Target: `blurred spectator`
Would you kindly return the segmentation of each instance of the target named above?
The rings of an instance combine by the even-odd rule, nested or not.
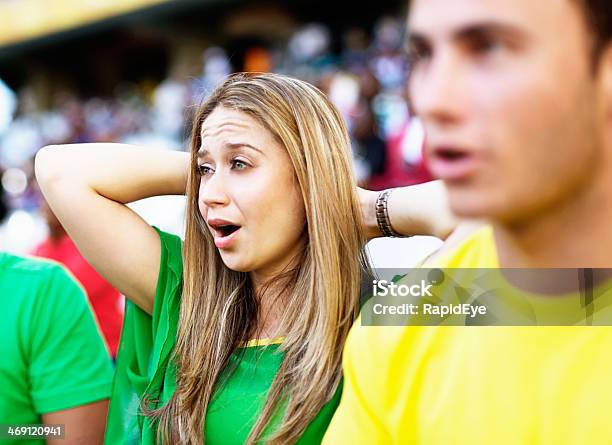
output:
[[[360,28],[350,28],[343,36],[344,50],[342,56],[342,62],[344,67],[350,71],[358,74],[368,65],[369,61],[368,47],[369,41],[366,32]]]
[[[402,89],[405,83],[405,79],[407,72],[407,58],[402,50],[403,34],[401,21],[394,18],[386,17],[381,19],[376,27],[374,41],[374,53],[371,62],[371,66],[377,78],[384,88],[391,89]]]
[[[0,135],[5,132],[12,120],[14,111],[16,110],[17,100],[12,90],[0,79]]]
[[[423,133],[411,121],[404,86],[409,67],[402,49],[403,25],[399,18],[383,17],[376,23],[371,36],[364,28],[352,27],[341,34],[339,51],[333,51],[332,31],[322,23],[301,24],[285,42],[275,42],[268,47],[259,40],[245,49],[242,64],[245,70],[282,72],[311,82],[326,92],[345,118],[354,147],[355,171],[360,184],[373,189],[419,183],[431,179],[422,156]],[[19,93],[14,121],[0,137],[0,165],[14,170],[9,177],[14,178],[24,172],[28,181],[22,194],[10,195],[10,206],[17,219],[13,218],[12,227],[20,226],[20,230],[37,227],[35,208],[38,204],[29,182],[30,161],[38,149],[47,144],[94,141],[119,142],[161,148],[184,149],[191,123],[191,105],[198,103],[233,71],[234,54],[219,46],[210,46],[200,53],[202,58],[190,68],[190,74],[174,65],[168,67],[168,77],[155,84],[146,79],[118,83],[111,95],[82,98],[65,86],[71,83],[66,81],[46,98],[35,97],[32,87],[25,87]],[[24,240],[12,243],[20,253],[26,244]],[[32,230],[22,238],[31,240],[40,239]],[[168,209],[158,207],[158,213],[170,213]],[[0,84],[0,108],[2,104],[2,88]],[[0,242],[4,230],[0,226]]]
[[[251,72],[268,72],[272,70],[272,57],[270,53],[267,49],[260,47],[253,47],[248,50],[245,55],[244,71]]]
[[[111,363],[81,289],[61,266],[49,262],[15,256],[0,251],[0,295],[4,296],[0,300],[0,424],[23,425],[32,424],[63,425],[65,435],[60,441],[66,445],[87,444],[102,444],[113,375]],[[0,439],[2,444],[18,444],[45,445],[45,439]]]
[[[377,122],[369,102],[364,99],[361,103],[360,110],[354,119],[352,131],[353,137],[353,149],[356,155],[362,157],[367,167],[366,181],[362,181],[364,186],[370,186],[369,182],[372,176],[381,175],[385,173],[387,153],[387,149],[385,141],[380,137]]]
[[[207,95],[213,91],[217,86],[221,84],[224,80],[232,71],[232,67],[225,50],[219,47],[210,47],[204,52],[203,59],[204,60],[202,76],[202,94]]]
[[[0,251],[25,253],[44,237],[45,233],[44,223],[36,215],[35,210],[38,206],[38,196],[28,182],[27,166],[23,168],[14,167],[4,170],[0,167],[0,198],[6,211],[3,220],[0,220]]]
[[[180,140],[183,130],[185,109],[190,100],[188,93],[188,87],[185,83],[173,78],[168,78],[161,83],[155,90],[153,94],[153,124],[157,131],[161,136],[170,140]]]
[[[298,77],[316,85],[326,73],[337,65],[337,60],[330,51],[330,30],[325,26],[318,23],[312,23],[304,26],[295,33],[288,43],[288,65],[282,70],[289,74]]]
[[[49,237],[36,247],[32,254],[37,256],[52,259],[66,266],[83,286],[85,290],[94,313],[112,357],[116,357],[120,336],[123,317],[123,296],[116,290],[101,276],[95,270],[82,256],[79,251],[47,204],[43,202],[41,206],[41,211],[49,229]]]
[[[393,187],[423,183],[432,180],[432,176],[427,168],[424,156],[424,133],[419,121],[412,119],[407,119],[397,134],[390,136],[387,143],[387,156],[385,164],[384,174],[380,175],[374,175],[370,180],[369,187],[374,190],[380,190]]]
[[[5,218],[8,216],[8,211],[9,211],[6,197],[6,193],[4,188],[0,182],[0,225],[4,222]],[[3,173],[3,172],[0,168],[0,178],[2,177]]]

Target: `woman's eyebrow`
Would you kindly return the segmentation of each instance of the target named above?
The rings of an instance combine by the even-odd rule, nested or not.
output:
[[[250,144],[241,142],[231,143],[228,142],[223,145],[223,149],[236,150],[242,148],[249,148],[258,152],[263,155],[265,155],[262,150]],[[202,146],[197,153],[197,157],[202,157],[210,153],[206,147]]]
[[[264,154],[262,150],[250,144],[246,143],[239,142],[237,143],[228,143],[224,144],[224,147],[230,149],[237,149],[245,147],[256,151],[263,155]]]

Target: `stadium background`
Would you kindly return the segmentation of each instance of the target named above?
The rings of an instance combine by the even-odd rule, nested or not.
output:
[[[355,171],[361,185],[375,190],[430,180],[422,159],[422,130],[410,115],[405,96],[405,82],[409,67],[402,49],[405,1],[387,0],[364,3],[316,0],[268,1],[210,0],[0,0],[0,175],[6,210],[0,230],[0,250],[27,254],[50,232],[41,211],[42,200],[33,176],[33,158],[37,150],[48,144],[76,142],[120,142],[185,151],[191,111],[222,78],[233,71],[270,71],[288,74],[307,80],[325,90],[345,116],[353,143]],[[440,244],[428,236],[402,240],[379,239],[369,243],[370,254],[376,267],[410,267]],[[160,197],[134,203],[132,207],[153,225],[183,235],[184,199],[180,197]]]

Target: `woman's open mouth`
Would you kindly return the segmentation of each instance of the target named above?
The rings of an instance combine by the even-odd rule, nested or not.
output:
[[[232,223],[224,220],[212,219],[207,221],[210,228],[213,234],[215,246],[220,249],[224,249],[230,246],[230,245],[235,239],[238,233],[241,228],[241,226]]]

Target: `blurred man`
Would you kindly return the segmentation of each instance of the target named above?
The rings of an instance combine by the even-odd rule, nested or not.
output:
[[[0,251],[0,358],[0,444],[19,444],[23,445],[54,444],[69,445],[102,443],[111,388],[112,366],[82,290],[63,268],[56,264],[19,257]],[[18,427],[31,424],[40,425],[64,425],[63,437],[49,435],[47,440],[35,437],[28,439],[9,434],[8,426]],[[6,215],[3,189],[0,185],[0,224]]]
[[[34,250],[34,255],[55,260],[66,266],[74,275],[84,287],[92,308],[112,357],[116,357],[120,338],[123,315],[122,309],[123,301],[122,296],[101,276],[95,270],[83,257],[45,201],[40,209],[49,229],[49,237]]]
[[[0,252],[0,358],[0,423],[3,427],[0,433],[0,444],[102,444],[107,410],[111,390],[112,366],[82,290],[61,266],[49,262],[24,258]],[[59,431],[55,429],[46,442],[38,436],[28,440],[10,434],[6,425],[17,427],[29,424],[64,425],[64,437],[55,436]]]
[[[487,218],[491,222],[440,254],[429,264],[443,267],[612,268],[612,6],[610,0],[413,0],[409,20],[409,45],[414,61],[410,87],[411,99],[426,128],[431,171],[447,184],[451,208],[464,218]],[[549,444],[612,443],[612,427],[607,409],[612,405],[612,328],[583,326],[531,327],[362,327],[358,321],[347,341],[344,361],[345,381],[343,398],[323,443],[500,444]]]

